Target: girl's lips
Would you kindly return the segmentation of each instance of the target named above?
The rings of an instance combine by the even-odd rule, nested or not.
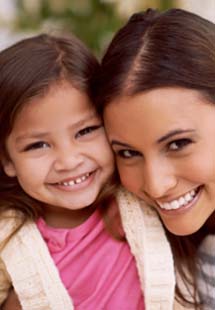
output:
[[[87,173],[83,174],[77,177],[73,178],[66,178],[68,179],[55,183],[61,185],[70,186],[81,183],[87,179],[90,175],[90,173]]]
[[[194,197],[191,201],[186,204],[179,207],[180,208],[172,209],[168,209],[161,208],[157,203],[156,207],[160,213],[167,215],[174,215],[172,216],[183,213],[188,211],[189,209],[194,207],[196,203],[199,199],[201,195],[203,186],[199,186],[196,190],[196,193]]]
[[[83,174],[80,176],[76,178],[67,178],[66,180],[56,183],[49,184],[53,187],[57,189],[62,190],[68,192],[80,190],[86,188],[84,187],[88,187],[93,180],[95,176],[95,174],[97,170],[94,171],[89,173]]]
[[[73,177],[68,177],[64,179],[61,179],[61,180],[49,183],[47,184],[50,185],[73,185],[77,183],[81,183],[81,181],[83,181],[87,178],[93,173],[96,171],[94,170],[92,171],[83,173]]]

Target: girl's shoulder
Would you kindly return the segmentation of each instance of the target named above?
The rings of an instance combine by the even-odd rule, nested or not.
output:
[[[162,224],[157,212],[143,201],[139,199],[134,195],[123,188],[120,188],[116,196],[117,201],[121,216],[122,224],[126,239],[130,247],[131,252],[135,259],[137,266],[138,273],[140,278],[141,286],[144,292],[146,308],[150,308],[156,309],[160,308],[165,309],[173,309],[175,282],[174,263],[170,245],[168,241]]]
[[[157,211],[142,200],[122,187],[121,187],[116,194],[116,198],[124,230],[127,235],[132,234],[136,232],[135,238],[138,238],[138,236],[142,236],[151,238],[151,234],[158,236],[158,240],[163,240],[165,244],[168,244],[165,231]]]
[[[10,238],[10,237],[13,233],[21,224],[23,220],[20,212],[13,210],[8,210],[0,213],[0,245],[2,245],[6,240]]]
[[[125,216],[129,216],[133,215],[134,216],[138,216],[141,218],[148,218],[158,220],[160,221],[159,217],[155,209],[150,206],[144,201],[140,199],[135,195],[128,191],[124,188],[120,187],[116,195],[116,199],[121,213]]]

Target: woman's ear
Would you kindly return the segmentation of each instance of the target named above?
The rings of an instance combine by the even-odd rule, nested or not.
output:
[[[4,171],[7,176],[11,177],[15,177],[16,175],[16,171],[15,167],[13,163],[10,159],[3,158],[2,160],[1,158],[1,163]]]

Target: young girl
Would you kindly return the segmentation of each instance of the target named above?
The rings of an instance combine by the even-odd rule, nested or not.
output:
[[[116,155],[117,164],[121,180],[125,187],[143,199],[156,209],[168,231],[168,235],[174,255],[176,269],[180,279],[177,284],[177,295],[183,304],[188,306],[192,305],[197,309],[215,309],[215,150],[215,25],[200,17],[179,9],[174,9],[161,13],[150,9],[143,13],[135,14],[121,30],[117,33],[109,47],[102,61],[101,73],[98,77],[97,89],[98,103],[98,110],[104,110],[104,118],[110,142]],[[203,246],[199,250],[199,245],[204,238]],[[187,289],[184,293],[183,281]]]
[[[114,165],[111,151],[107,142],[101,120],[97,115],[91,101],[94,77],[99,68],[97,61],[77,39],[56,37],[44,34],[20,42],[0,53],[0,228],[0,305],[5,301],[12,286],[20,301],[22,309],[58,310],[81,309],[121,309],[125,310],[160,309],[172,309],[174,297],[174,273],[171,252],[162,226],[155,212],[149,208],[141,208],[140,203],[130,194],[122,190],[117,191],[113,176]],[[117,219],[117,203],[122,217],[123,235],[128,242],[115,240],[106,229],[102,216],[113,233],[120,235],[121,226]]]

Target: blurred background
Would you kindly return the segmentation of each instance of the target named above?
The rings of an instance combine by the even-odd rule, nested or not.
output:
[[[0,0],[0,50],[23,38],[42,32],[60,32],[58,31],[72,32],[85,42],[98,57],[100,56],[111,39],[115,31],[119,29],[132,13],[146,9],[150,7],[165,10],[169,8],[176,7],[183,8],[198,14],[214,22],[215,22],[215,0],[119,0]]]

